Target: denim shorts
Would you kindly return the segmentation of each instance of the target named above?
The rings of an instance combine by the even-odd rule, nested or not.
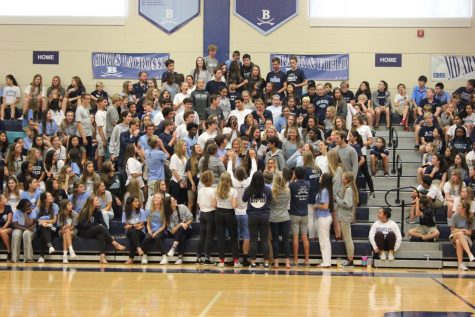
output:
[[[241,240],[249,240],[250,238],[248,223],[248,215],[236,215],[237,224],[238,230],[238,238]]]

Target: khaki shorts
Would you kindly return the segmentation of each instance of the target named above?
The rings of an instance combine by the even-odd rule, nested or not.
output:
[[[422,225],[418,225],[420,226],[416,226],[414,229],[416,232],[423,235],[432,234],[437,231],[437,227],[430,227]]]
[[[401,116],[403,116],[404,110],[404,106],[401,106],[397,107],[393,106],[393,112]]]
[[[300,216],[290,215],[291,225],[291,233],[295,235],[299,235],[297,234],[303,235],[307,234],[308,230],[308,216]]]
[[[100,136],[97,140],[97,155],[102,157],[106,156],[105,155],[104,142],[103,144],[102,139]]]

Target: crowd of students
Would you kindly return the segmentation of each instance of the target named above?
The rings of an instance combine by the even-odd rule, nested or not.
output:
[[[50,87],[46,88],[41,75],[36,74],[22,95],[14,76],[8,74],[3,89],[0,116],[2,120],[20,119],[27,137],[8,141],[6,132],[0,130],[0,184],[3,194],[0,198],[0,236],[8,252],[8,259],[17,263],[22,242],[25,262],[33,261],[31,242],[37,235],[41,239],[40,263],[55,250],[51,242],[55,234],[63,238],[63,262],[76,257],[72,242],[75,236],[99,239],[101,260],[104,264],[107,247],[124,250],[108,230],[113,219],[122,221],[130,244],[128,265],[138,256],[147,264],[147,253],[157,244],[162,254],[161,264],[168,264],[168,258],[177,255],[177,264],[181,264],[186,240],[191,237],[193,218],[201,222],[197,263],[211,264],[211,240],[217,237],[220,268],[224,266],[226,239],[231,240],[234,267],[256,266],[257,240],[261,241],[265,268],[272,262],[278,268],[281,253],[286,267],[299,264],[298,250],[301,239],[304,253],[303,266],[309,266],[309,240],[318,239],[322,255],[321,267],[331,266],[330,231],[345,242],[347,259],[343,266],[352,266],[354,254],[351,229],[359,199],[356,176],[363,175],[370,189],[369,199],[375,198],[373,179],[381,165],[384,176],[388,177],[389,154],[384,137],[373,138],[383,113],[389,127],[392,111],[401,115],[401,124],[407,129],[412,114],[416,117],[414,126],[417,149],[424,153],[424,165],[418,173],[421,186],[433,193],[431,184],[440,181],[454,226],[453,240],[459,252],[459,244],[467,251],[457,228],[461,225],[459,209],[467,206],[455,199],[462,191],[462,180],[468,179],[467,188],[475,184],[475,173],[467,170],[465,155],[472,147],[468,135],[473,136],[472,94],[475,80],[450,95],[438,83],[435,89],[425,87],[427,79],[422,75],[410,98],[403,84],[399,84],[395,98],[391,100],[387,82],[380,81],[372,93],[368,82],[362,82],[355,94],[349,90],[348,81],[332,89],[331,84],[320,84],[307,80],[295,57],[290,58],[291,67],[287,72],[281,71],[279,58],[272,59],[272,69],[265,78],[247,53],[242,56],[236,51],[230,60],[220,64],[216,59],[216,47],[210,45],[208,57],[197,57],[195,68],[186,76],[176,73],[174,60],[168,60],[160,83],[145,72],[140,72],[136,83],[125,81],[121,92],[109,96],[101,82],[89,94],[78,76],[73,77],[70,85],[64,90],[59,76],[53,77]],[[391,210],[382,208],[369,236],[374,251],[383,259],[393,260],[401,242],[399,228],[390,220]],[[441,197],[436,193],[432,201],[420,199],[417,191],[411,220],[416,217],[429,218],[424,211]],[[435,230],[424,228],[411,231],[412,235],[426,240],[436,238]],[[163,241],[168,238],[173,239],[172,249],[165,250]],[[446,165],[451,165],[452,175],[448,182]],[[467,217],[467,226],[471,226],[471,217]]]

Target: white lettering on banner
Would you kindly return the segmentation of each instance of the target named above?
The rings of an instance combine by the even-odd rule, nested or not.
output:
[[[40,54],[42,55],[37,55],[38,60],[54,60],[54,55],[50,55]]]
[[[328,58],[297,56],[297,61],[298,67],[306,69],[311,69],[325,71],[339,71],[348,69],[349,65],[349,58],[345,57],[341,58]],[[282,67],[286,68],[290,68],[290,55],[276,55],[274,56],[280,58]]]
[[[397,58],[395,57],[390,58],[388,57],[381,57],[380,60],[380,62],[387,63],[397,63]]]
[[[270,10],[262,10],[262,18],[263,20],[267,20],[270,19]]]
[[[168,56],[157,58],[147,58],[143,57],[131,56],[119,54],[105,54],[95,54],[93,61],[93,66],[96,67],[106,66],[119,67],[124,67],[137,69],[152,70],[160,70],[166,68],[165,62],[168,58]]]

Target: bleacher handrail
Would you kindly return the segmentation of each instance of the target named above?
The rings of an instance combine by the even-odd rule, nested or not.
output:
[[[391,174],[396,174],[396,150],[398,147],[399,138],[398,137],[397,131],[392,127],[390,130],[389,138],[389,142],[391,143],[387,144],[391,147],[392,145],[393,157],[393,162],[392,167]]]
[[[416,187],[412,186],[407,186],[403,187],[399,187],[392,189],[388,190],[385,195],[385,201],[387,206],[392,208],[397,207],[401,207],[401,224],[400,222],[402,236],[404,236],[405,216],[405,211],[406,203],[404,199],[401,201],[397,201],[399,198],[399,194],[400,190],[405,189],[410,189],[417,190]],[[397,191],[398,199],[394,202],[399,205],[393,205],[389,203],[387,198],[390,192],[394,192],[392,191]]]

